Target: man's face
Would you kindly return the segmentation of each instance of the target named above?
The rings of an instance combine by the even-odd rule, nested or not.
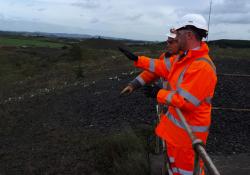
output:
[[[172,54],[177,54],[179,50],[179,49],[178,45],[179,47],[177,40],[169,37],[167,41],[167,51]]]
[[[184,29],[179,29],[181,30],[177,30],[176,33],[177,34],[176,39],[178,43],[179,47],[180,50],[182,51],[186,51],[188,46],[188,40],[189,40],[191,35],[193,35],[192,31]]]

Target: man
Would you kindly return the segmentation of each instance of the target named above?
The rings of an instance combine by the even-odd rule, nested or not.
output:
[[[170,85],[168,90],[164,89],[159,90],[157,94],[157,99],[158,103],[169,105],[168,111],[155,129],[157,135],[164,139],[167,145],[167,152],[170,162],[171,170],[174,175],[192,175],[194,167],[194,153],[191,141],[180,120],[174,108],[179,108],[185,117],[186,121],[190,126],[195,136],[201,140],[205,145],[206,142],[211,121],[211,100],[214,94],[214,90],[217,82],[217,79],[215,67],[208,54],[209,49],[206,43],[201,40],[207,36],[208,30],[206,20],[200,14],[187,14],[180,19],[179,24],[176,28],[177,40],[180,50],[185,53],[179,58],[173,58],[169,60],[170,64],[166,64],[161,60],[156,60],[148,58],[144,56],[137,56],[123,49],[120,50],[130,59],[135,61],[135,66],[141,68],[148,70],[167,79]],[[204,174],[204,170],[201,162],[201,174]]]
[[[141,73],[132,81],[122,90],[120,94],[122,95],[125,94],[130,94],[135,90],[145,85],[145,84],[149,84],[159,79],[159,76],[149,71],[145,70]],[[175,56],[176,56],[179,50],[177,42],[175,39],[176,36],[177,35],[172,32],[171,32],[167,34],[168,37],[166,43],[167,41],[167,52],[161,54],[159,58],[161,60],[166,60],[170,58],[168,57]],[[148,96],[152,96],[153,90],[156,88],[146,88],[146,92]],[[166,88],[167,86],[167,81],[163,78],[161,78],[161,87]]]

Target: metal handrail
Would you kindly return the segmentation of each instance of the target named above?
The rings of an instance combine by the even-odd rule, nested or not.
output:
[[[193,133],[184,116],[179,108],[175,108],[176,111],[185,129],[189,136],[192,141],[193,147],[195,151],[196,154],[203,160],[204,164],[208,171],[209,175],[220,175],[220,174],[216,167],[207,153],[203,145],[201,140],[196,138],[196,137]],[[195,170],[194,174],[197,174],[197,167],[195,167],[194,170]]]

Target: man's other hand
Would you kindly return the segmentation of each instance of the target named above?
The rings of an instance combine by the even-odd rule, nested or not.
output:
[[[147,97],[156,98],[157,96],[157,94],[161,88],[162,87],[160,87],[157,85],[145,85],[143,88],[144,93]]]
[[[120,97],[122,95],[129,95],[133,92],[135,88],[131,85],[127,85],[120,93]]]

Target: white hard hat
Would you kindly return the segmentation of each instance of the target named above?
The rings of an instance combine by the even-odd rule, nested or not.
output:
[[[202,15],[198,14],[188,14],[184,16],[179,20],[179,21],[176,27],[174,28],[177,30],[184,27],[189,25],[192,26],[193,26],[199,29],[204,29],[202,30],[208,31],[208,27],[207,23],[205,19]]]
[[[165,35],[169,38],[175,39],[176,38],[176,34],[171,32],[170,32]]]

